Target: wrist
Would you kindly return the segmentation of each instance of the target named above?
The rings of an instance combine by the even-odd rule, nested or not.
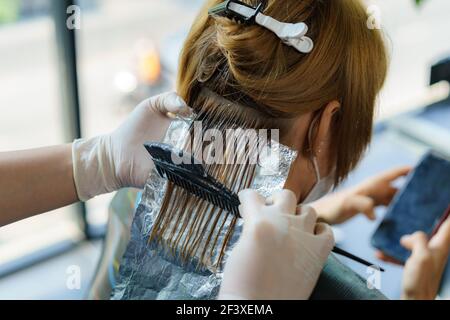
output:
[[[87,140],[83,139],[75,140],[72,145],[73,176],[78,197],[80,201],[86,201],[99,195],[115,191],[119,189],[119,184],[116,178],[113,161],[111,155],[110,136],[99,136]]]
[[[318,222],[323,222],[331,225],[330,216],[333,212],[330,211],[330,207],[326,202],[321,199],[309,205],[316,213],[317,218]]]
[[[353,187],[348,189],[348,194],[351,195],[355,195],[368,196],[369,194],[370,193],[366,182],[363,182]]]
[[[324,197],[317,201],[311,204],[311,206],[315,211],[319,222],[324,222],[330,225],[335,223],[335,221],[342,213],[343,195],[340,193],[334,193]]]
[[[347,216],[347,210],[346,203],[347,199],[353,195],[356,189],[346,189],[331,194],[326,196],[312,204],[311,205],[316,211],[319,222],[324,222],[330,225],[334,225],[342,223],[344,221],[343,218]]]

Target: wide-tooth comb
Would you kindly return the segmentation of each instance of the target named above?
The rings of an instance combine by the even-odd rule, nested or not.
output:
[[[159,175],[192,194],[218,207],[231,213],[240,218],[239,209],[240,202],[238,196],[207,173],[201,162],[195,159],[192,155],[176,149],[169,145],[163,143],[149,142],[144,145],[152,158]],[[383,272],[386,270],[335,246],[332,251],[369,267],[374,267]]]
[[[161,143],[146,143],[145,147],[150,154],[155,164],[156,169],[161,176],[165,178],[194,195],[215,205],[239,217],[239,208],[240,202],[237,195],[216,180],[208,174],[202,164],[192,156],[179,151],[175,151],[171,146]]]

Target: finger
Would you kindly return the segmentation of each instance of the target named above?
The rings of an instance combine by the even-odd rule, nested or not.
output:
[[[373,199],[369,197],[361,195],[355,195],[350,198],[347,205],[350,206],[351,211],[355,211],[355,214],[360,213],[364,214],[368,219],[372,221],[376,219],[375,210],[375,203]]]
[[[383,173],[378,177],[384,180],[392,181],[395,180],[400,177],[408,175],[411,172],[412,168],[411,166],[404,166],[389,170]]]
[[[398,260],[394,258],[387,255],[381,251],[377,250],[375,253],[376,258],[385,262],[386,262],[398,265],[402,265],[402,263]]]
[[[424,252],[428,251],[428,236],[423,232],[419,231],[411,235],[407,235],[402,237],[400,241],[400,242],[402,246],[410,251],[417,252],[417,253]]]
[[[428,236],[423,232],[417,232],[412,235],[402,237],[401,242],[402,246],[413,252],[405,265],[407,269],[409,265],[415,265],[417,268],[425,270],[432,257],[428,245]]]
[[[398,190],[397,188],[390,186],[386,191],[386,192],[385,196],[380,199],[380,203],[377,203],[377,205],[379,205],[388,206],[392,201],[392,200],[396,194],[397,194]]]
[[[271,196],[266,199],[266,204],[276,207],[279,211],[280,215],[281,214],[295,215],[297,207],[297,199],[294,193],[287,189],[279,190],[274,192]]]
[[[165,115],[168,113],[179,114],[185,112],[189,109],[185,102],[177,93],[173,92],[168,92],[151,98],[147,100],[148,104],[150,108],[159,112]]]
[[[248,219],[254,214],[260,211],[265,204],[265,198],[256,191],[250,189],[246,189],[239,192],[238,196],[241,203],[239,210],[241,215],[244,220]]]
[[[310,206],[302,206],[298,209],[299,211],[298,216],[294,218],[294,226],[303,230],[309,233],[313,234],[315,231],[317,220],[317,214],[314,208]]]
[[[450,250],[450,218],[447,218],[447,219],[441,226],[439,230],[436,234],[430,241],[430,245],[440,250],[444,253],[448,254]]]

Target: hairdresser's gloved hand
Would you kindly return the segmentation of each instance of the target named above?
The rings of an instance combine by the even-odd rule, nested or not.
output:
[[[316,214],[312,208],[306,206],[301,212],[297,212],[295,195],[291,191],[285,190],[274,193],[271,198],[266,199],[253,190],[244,190],[239,195],[241,203],[240,212],[244,220],[243,232],[226,263],[219,299],[247,299],[251,300],[260,299],[308,299],[312,292],[327,258],[334,244],[334,239],[331,229],[327,224],[317,223]]]
[[[375,208],[379,206],[385,206],[389,205],[398,190],[392,183],[397,179],[408,174],[412,168],[409,167],[401,167],[390,170],[368,179],[356,186],[348,189],[331,194],[311,204],[317,212],[320,219],[331,225],[343,223],[361,213],[371,220],[375,220]]]
[[[185,102],[175,93],[166,93],[161,95],[148,99],[139,104],[120,127],[110,134],[100,136],[87,140],[83,139],[74,141],[72,150],[73,156],[74,178],[78,196],[81,201],[86,201],[98,195],[112,192],[125,187],[131,187],[142,188],[153,166],[152,162],[143,145],[146,141],[162,141],[171,121],[167,113],[179,114],[187,112],[188,108]]]
[[[433,238],[429,239],[427,235],[422,232],[418,232],[412,235],[406,236],[401,239],[402,246],[413,252],[407,261],[404,268],[402,288],[402,299],[413,300],[432,300],[436,298],[438,292],[445,267],[448,261],[450,250],[450,219],[447,219]],[[441,297],[444,298],[450,298],[450,297]]]

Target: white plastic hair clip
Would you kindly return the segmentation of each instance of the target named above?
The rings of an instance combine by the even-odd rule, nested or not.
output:
[[[269,16],[259,13],[256,17],[256,22],[260,25],[265,27],[273,32],[286,44],[295,48],[299,51],[303,53],[310,53],[314,47],[314,43],[312,39],[306,36],[305,36],[308,30],[308,28],[306,24],[302,22],[294,24],[290,23],[284,23],[277,20]]]
[[[301,53],[310,53],[314,47],[314,41],[305,35],[308,31],[308,26],[302,22],[293,24],[281,22],[271,17],[261,13],[262,7],[261,3],[256,9],[240,1],[229,0],[210,10],[210,14],[222,15],[237,19],[242,22],[251,23],[255,23],[266,28],[276,34],[285,44],[293,47]]]

